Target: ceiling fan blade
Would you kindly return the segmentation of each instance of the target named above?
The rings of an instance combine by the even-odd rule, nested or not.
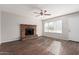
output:
[[[46,15],[52,15],[50,14],[43,14]]]
[[[44,10],[44,13],[48,12],[46,11],[48,10]]]
[[[39,14],[41,13],[35,12],[32,13]]]
[[[42,8],[40,11],[43,12]]]
[[[36,17],[40,16],[41,15],[36,15]]]

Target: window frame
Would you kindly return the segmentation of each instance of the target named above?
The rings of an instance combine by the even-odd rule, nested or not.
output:
[[[62,22],[63,24],[62,20],[58,20],[54,21],[51,21],[47,22],[44,23],[44,28],[44,32],[49,33],[58,33],[62,34],[63,30],[62,32]],[[49,26],[50,22],[51,23],[55,24],[54,23],[58,24],[57,23],[55,23],[59,21],[61,21],[61,27],[60,25],[61,29],[61,30],[58,31],[60,32],[53,30],[54,31],[49,31],[50,30],[50,29],[47,29],[49,30],[47,31],[45,31],[46,30],[45,27],[45,23],[47,23],[48,23],[48,28],[50,27]],[[54,27],[54,26],[53,25],[53,27]]]

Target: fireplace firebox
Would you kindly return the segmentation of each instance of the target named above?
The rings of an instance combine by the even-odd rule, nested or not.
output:
[[[20,36],[21,40],[24,40],[28,38],[29,36],[29,38],[33,38],[33,37],[37,36],[36,33],[36,25],[32,25],[24,24],[20,24]]]
[[[25,29],[25,35],[34,35],[34,29],[32,28],[27,28],[29,29]]]

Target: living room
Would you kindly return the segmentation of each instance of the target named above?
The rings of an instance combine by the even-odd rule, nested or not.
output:
[[[77,4],[70,4],[72,5],[68,4],[11,4],[13,5],[9,4],[2,4],[4,5],[0,5],[0,21],[1,25],[0,26],[0,45],[1,43],[0,50],[1,53],[0,54],[10,54],[15,55],[13,54],[20,55],[74,55],[72,54],[77,55],[79,54],[79,35],[78,37],[79,29],[78,27],[79,23],[79,5]]]

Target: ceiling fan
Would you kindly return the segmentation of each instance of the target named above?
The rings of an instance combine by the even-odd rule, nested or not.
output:
[[[40,12],[32,12],[39,15],[36,16],[45,16],[43,15],[47,16],[46,15],[50,16],[52,14],[48,14],[47,11],[48,10],[40,10]]]

